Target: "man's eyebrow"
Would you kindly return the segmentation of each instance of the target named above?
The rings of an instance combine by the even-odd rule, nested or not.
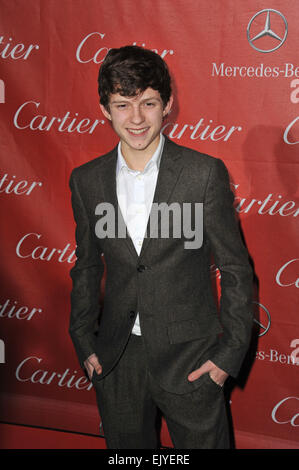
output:
[[[110,105],[119,104],[128,104],[129,102],[130,101],[120,100],[114,100],[116,101],[111,101]]]
[[[115,104],[126,103],[130,103],[131,101],[132,100],[120,99],[118,100],[112,100],[110,104]],[[147,97],[149,98],[145,98],[140,101],[142,102],[149,101],[156,100],[154,101],[159,101],[159,99],[155,97]]]
[[[156,101],[160,101],[159,98],[155,97],[150,97],[146,98],[140,101],[143,101],[141,102],[147,101],[151,101],[155,100]]]

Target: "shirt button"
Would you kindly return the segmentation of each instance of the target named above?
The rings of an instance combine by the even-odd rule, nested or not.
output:
[[[137,271],[141,273],[142,272],[146,269],[146,266],[144,265],[140,265],[137,267]]]

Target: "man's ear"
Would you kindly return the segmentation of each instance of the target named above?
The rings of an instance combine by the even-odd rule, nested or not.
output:
[[[100,107],[103,114],[107,119],[111,121],[111,116],[108,110],[101,104],[100,103]]]
[[[163,117],[165,117],[170,111],[172,107],[173,103],[173,95],[171,95],[170,98],[163,111]]]

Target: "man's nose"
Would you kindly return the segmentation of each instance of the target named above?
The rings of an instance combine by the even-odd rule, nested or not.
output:
[[[142,111],[140,107],[138,106],[134,107],[133,108],[131,118],[132,123],[133,123],[137,125],[143,122],[144,120],[144,116]]]

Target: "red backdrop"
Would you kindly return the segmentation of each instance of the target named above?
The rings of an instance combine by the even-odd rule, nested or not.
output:
[[[155,50],[167,61],[173,77],[176,102],[163,131],[176,142],[223,159],[228,168],[236,198],[236,209],[246,244],[253,262],[256,278],[254,306],[256,317],[252,343],[239,379],[229,395],[237,447],[299,447],[299,387],[297,359],[299,355],[298,296],[299,281],[298,224],[299,73],[298,44],[299,13],[297,0],[210,1],[206,0],[88,0],[1,0],[0,57],[1,166],[0,170],[1,232],[0,350],[6,354],[0,358],[1,389],[0,416],[1,421],[98,434],[99,422],[94,391],[80,370],[68,332],[71,281],[68,273],[75,260],[74,226],[68,184],[72,168],[109,151],[118,139],[100,112],[97,91],[98,69],[109,48],[135,44]],[[163,422],[162,444],[172,446]],[[211,265],[211,272],[218,286],[218,274]]]

